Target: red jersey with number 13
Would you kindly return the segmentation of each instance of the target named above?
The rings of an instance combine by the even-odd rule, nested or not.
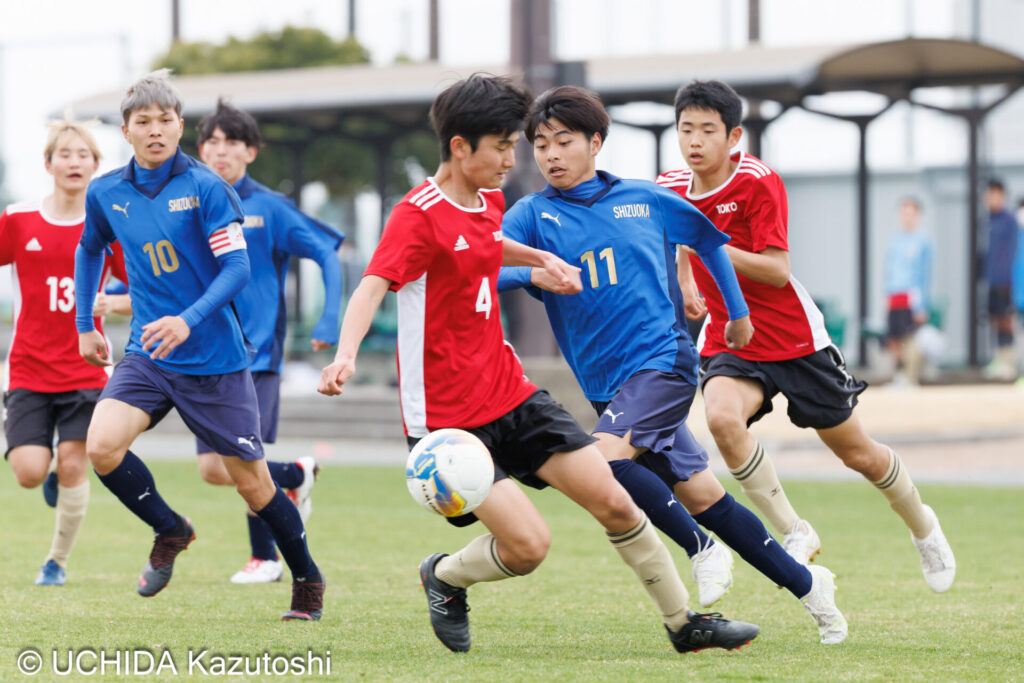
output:
[[[697,286],[705,298],[709,316],[696,344],[701,356],[711,356],[725,351],[751,361],[781,361],[805,356],[828,346],[831,342],[825,329],[823,316],[802,284],[792,276],[782,288],[753,280],[737,272],[737,278],[748,305],[755,332],[751,342],[741,350],[728,350],[724,338],[725,324],[729,319],[722,297],[709,272],[698,257],[690,256],[690,262]],[[731,157],[737,164],[735,171],[722,186],[698,196],[692,192],[693,172],[689,169],[662,173],[657,180],[658,184],[672,189],[689,201],[731,238],[730,246],[753,254],[772,246],[788,252],[788,205],[784,185],[778,174],[757,158],[738,151]]]
[[[75,324],[74,255],[84,227],[84,218],[62,221],[47,217],[39,201],[10,205],[0,216],[0,265],[11,264],[14,293],[14,325],[4,380],[4,390],[21,388],[39,392],[60,392],[104,387],[109,375],[107,369],[89,365],[79,355],[78,334]],[[114,243],[115,259],[107,259],[101,281],[101,292],[112,271],[120,280],[127,282],[119,245]],[[101,322],[97,317],[95,325],[102,335]]]
[[[481,208],[469,209],[455,204],[430,179],[410,191],[392,212],[365,275],[374,275],[392,281],[391,290],[398,292],[398,333],[397,348],[401,402],[406,434],[417,438],[439,428],[472,428],[494,421],[519,405],[537,389],[524,374],[514,350],[504,339],[496,288],[502,257],[501,223],[505,201],[500,191],[480,191]]]

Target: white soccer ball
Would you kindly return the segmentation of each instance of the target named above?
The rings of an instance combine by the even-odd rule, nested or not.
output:
[[[409,456],[406,469],[407,488],[415,501],[425,508],[447,517],[454,517],[470,513],[482,503],[489,493],[493,482],[494,468],[490,453],[481,440],[469,432],[457,429],[442,429],[430,433],[416,444]]]

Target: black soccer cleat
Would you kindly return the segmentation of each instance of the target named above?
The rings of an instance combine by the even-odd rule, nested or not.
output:
[[[315,577],[311,577],[304,579],[293,578],[291,606],[289,612],[282,615],[281,620],[295,620],[316,621],[321,619],[323,606],[323,599],[326,582],[321,572]]]
[[[177,555],[186,549],[195,538],[195,530],[189,519],[177,515],[178,523],[175,529],[171,532],[156,535],[149,559],[142,571],[138,581],[137,590],[142,597],[152,597],[166,587],[172,575],[174,562]]]
[[[431,624],[435,634],[444,645],[454,652],[467,652],[470,648],[470,638],[468,614],[469,610],[465,589],[451,586],[438,579],[434,572],[437,562],[448,555],[441,553],[430,555],[420,563],[419,570],[420,578],[427,597]]]
[[[709,648],[720,648],[728,650],[737,649],[753,640],[759,633],[759,627],[749,623],[724,619],[720,613],[697,614],[691,611],[687,613],[689,620],[678,632],[673,632],[666,627],[670,640],[677,651],[681,653],[694,652]]]

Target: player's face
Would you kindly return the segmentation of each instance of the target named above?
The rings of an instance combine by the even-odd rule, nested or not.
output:
[[[596,158],[602,143],[600,135],[596,133],[588,139],[583,132],[570,130],[557,119],[551,119],[537,127],[534,136],[533,146],[535,162],[549,184],[560,190],[567,190],[595,176]]]
[[[461,162],[462,173],[471,184],[480,189],[496,189],[500,187],[508,173],[515,165],[515,145],[520,135],[518,131],[505,134],[492,134],[483,136],[479,139],[476,150],[471,150],[467,141],[457,138],[463,143],[457,152],[453,147],[453,153]]]
[[[149,106],[132,111],[127,123],[121,127],[125,138],[133,147],[137,163],[144,168],[155,169],[174,155],[183,132],[184,120],[173,110],[164,110],[154,103]]]
[[[700,175],[713,174],[729,161],[731,149],[738,143],[743,131],[737,126],[726,134],[726,127],[717,111],[693,108],[688,108],[680,113],[677,129],[680,149],[686,162],[693,171]]]
[[[216,127],[211,136],[200,145],[199,151],[201,160],[213,169],[219,176],[230,184],[234,184],[244,176],[247,166],[255,160],[258,150],[254,147],[247,146],[244,141],[228,138],[220,128]]]
[[[85,190],[91,178],[98,168],[98,161],[86,143],[78,134],[71,132],[65,134],[59,139],[50,159],[46,164],[47,171],[53,175],[55,187],[65,192],[73,193]]]

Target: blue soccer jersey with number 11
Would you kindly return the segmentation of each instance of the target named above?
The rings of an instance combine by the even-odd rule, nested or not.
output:
[[[219,272],[218,256],[246,247],[241,228],[243,213],[235,191],[204,165],[179,151],[168,161],[170,176],[160,186],[143,188],[137,184],[134,161],[91,182],[87,192],[86,219],[81,244],[94,254],[116,239],[123,247],[133,306],[131,335],[125,351],[142,354],[142,326],[165,316],[179,316],[202,296]],[[176,372],[199,375],[225,374],[246,368],[249,362],[239,321],[230,306],[222,306],[193,327],[187,340],[166,358],[152,361],[160,366]]]

